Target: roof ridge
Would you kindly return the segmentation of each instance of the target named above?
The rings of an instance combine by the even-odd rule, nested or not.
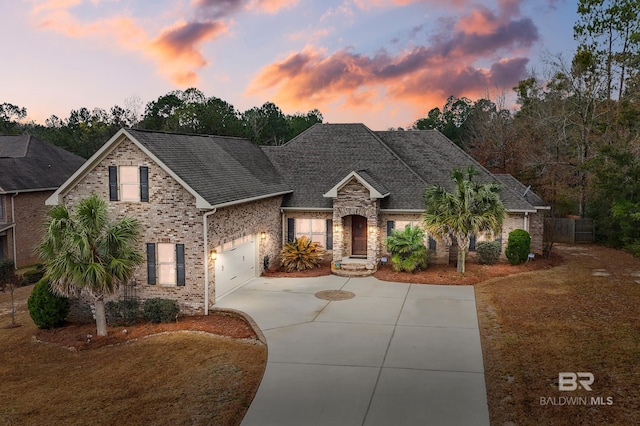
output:
[[[130,128],[122,128],[128,132],[132,131],[137,132],[152,133],[170,135],[176,135],[193,137],[214,138],[222,138],[242,140],[248,140],[247,138],[238,136],[219,135],[211,134],[190,133],[186,132],[179,132],[163,130],[144,129]]]
[[[426,185],[427,183],[420,175],[401,158],[394,150],[390,147],[372,130],[365,125],[360,123],[362,127],[363,127],[370,133],[371,133],[373,137],[401,163],[406,168],[415,176],[422,182]]]

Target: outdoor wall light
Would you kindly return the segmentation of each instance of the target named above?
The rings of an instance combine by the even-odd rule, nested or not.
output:
[[[217,258],[217,252],[216,250],[212,250],[210,253],[210,256],[211,260],[215,261]]]
[[[334,232],[338,232],[339,230],[339,226],[340,225],[336,224],[334,226]]]
[[[368,229],[370,233],[373,233],[374,229],[374,226],[373,225],[369,225]]]
[[[266,232],[264,231],[263,230],[260,234],[260,238],[263,240],[267,239],[266,238]]]

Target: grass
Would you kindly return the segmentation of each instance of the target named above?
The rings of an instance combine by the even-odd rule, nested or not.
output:
[[[82,351],[71,351],[54,344],[45,344],[34,341],[32,337],[37,331],[26,311],[26,299],[33,287],[29,286],[15,290],[18,328],[3,328],[11,324],[9,292],[0,293],[0,340],[2,344],[0,357],[0,423],[9,425],[36,424],[74,425],[131,424],[173,425],[180,424],[208,425],[213,424],[235,425],[240,423],[261,380],[266,359],[266,347],[254,341],[232,339],[203,333],[167,333],[123,344]]]
[[[640,424],[640,282],[640,260],[620,251],[594,246],[557,246],[556,250],[566,259],[564,264],[554,268],[489,280],[475,285],[491,422],[495,425],[593,425],[608,424],[621,425]],[[559,372],[591,372],[596,377],[591,390],[561,391],[557,388]],[[588,405],[559,405],[566,397],[587,397]],[[605,405],[591,405],[591,397],[601,397]],[[596,270],[604,270],[609,276],[593,276]],[[558,404],[549,403],[549,397]]]

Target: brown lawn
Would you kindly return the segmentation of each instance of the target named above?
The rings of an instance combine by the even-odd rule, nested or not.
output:
[[[477,265],[472,258],[463,277],[456,273],[454,267],[431,265],[428,270],[414,274],[397,274],[387,266],[375,273],[379,279],[410,282],[475,286],[490,415],[492,425],[623,425],[640,424],[640,260],[620,251],[592,245],[579,246],[555,245],[552,259],[538,259],[523,265]],[[26,312],[26,299],[32,287],[16,289],[19,328],[1,328],[11,324],[8,292],[0,293],[0,419],[6,424],[239,424],[256,391],[266,364],[266,347],[257,341],[246,323],[234,316],[222,315],[183,319],[176,324],[120,328],[111,328],[109,338],[85,341],[93,326],[73,326],[50,332],[37,331]],[[561,391],[557,388],[559,372],[590,372],[596,377],[591,390]],[[328,264],[321,269],[306,273],[287,274],[271,271],[272,276],[307,276],[331,273]],[[196,334],[175,332],[184,329],[197,330]],[[568,397],[579,397],[569,404]]]
[[[11,325],[9,291],[0,294],[0,423],[9,425],[44,424],[69,425],[137,424],[170,425],[184,424],[203,425],[236,425],[240,423],[260,383],[266,364],[266,346],[260,342],[245,321],[235,316],[223,315],[183,319],[177,323],[156,325],[144,324],[125,328],[110,328],[108,338],[93,338],[87,343],[87,334],[95,334],[95,327],[74,325],[51,331],[38,331],[26,311],[26,300],[33,286],[29,286],[15,290],[17,318],[20,328],[6,328]]]

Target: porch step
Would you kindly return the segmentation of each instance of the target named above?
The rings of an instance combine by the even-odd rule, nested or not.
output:
[[[372,276],[376,272],[376,268],[369,263],[364,260],[358,260],[354,259],[341,262],[339,262],[339,267],[336,266],[332,267],[332,273],[335,275],[345,277],[361,277]]]

